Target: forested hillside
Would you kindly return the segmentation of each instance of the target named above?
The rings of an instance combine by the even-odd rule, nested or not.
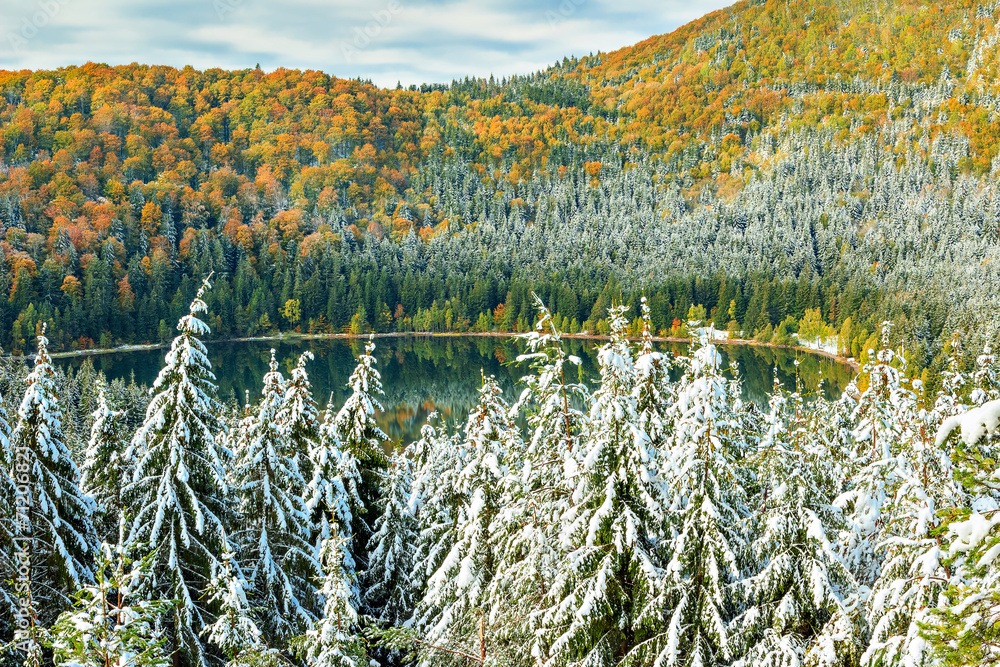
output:
[[[894,321],[894,336],[906,342],[911,370],[944,368],[944,342],[956,328],[992,339],[989,317],[998,307],[997,245],[1000,222],[997,41],[1000,10],[992,0],[924,3],[740,2],[671,33],[616,52],[568,59],[534,75],[388,90],[314,71],[201,71],[145,65],[71,67],[53,71],[0,72],[0,248],[0,342],[6,351],[27,352],[40,323],[49,322],[54,350],[168,339],[202,277],[214,270],[217,287],[208,295],[214,335],[229,337],[284,331],[528,330],[533,319],[532,289],[540,295],[567,331],[609,332],[608,307],[619,296],[637,313],[639,296],[649,296],[654,331],[675,332],[699,304],[718,327],[785,342],[806,318],[838,335],[843,353],[866,357],[882,320]]]

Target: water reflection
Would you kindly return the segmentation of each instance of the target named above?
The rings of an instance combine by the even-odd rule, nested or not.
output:
[[[518,380],[527,372],[526,366],[513,363],[524,347],[520,340],[489,337],[406,337],[376,339],[376,354],[386,393],[382,402],[386,410],[379,417],[380,425],[393,440],[405,444],[416,438],[430,411],[438,411],[453,428],[461,424],[476,401],[482,373],[496,377],[508,401],[515,401],[521,390]],[[303,350],[311,350],[316,358],[307,366],[317,402],[324,408],[330,396],[338,407],[348,398],[346,383],[364,343],[360,340],[330,339],[208,343],[209,356],[218,379],[220,399],[242,401],[247,390],[255,401],[260,392],[262,378],[267,369],[272,346],[283,371],[288,378]],[[752,346],[721,346],[726,365],[730,358],[739,363],[744,398],[765,405],[776,365],[779,378],[788,388],[794,387],[795,359],[800,359],[799,373],[805,390],[814,393],[822,378],[825,397],[836,399],[852,377],[851,369],[830,359],[794,351]],[[90,357],[95,368],[110,378],[128,378],[134,372],[137,382],[151,385],[163,363],[164,349],[107,354]],[[580,379],[595,388],[597,382],[596,345],[593,341],[567,340],[567,350],[581,358]],[[684,355],[687,346],[674,344],[662,346],[662,350]],[[78,357],[55,360],[62,365],[78,367],[84,359]]]

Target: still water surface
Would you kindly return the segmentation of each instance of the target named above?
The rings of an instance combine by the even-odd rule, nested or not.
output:
[[[437,410],[452,427],[459,426],[476,403],[482,373],[496,377],[509,403],[515,401],[522,388],[518,380],[527,373],[527,367],[512,362],[524,349],[520,340],[488,337],[403,337],[376,339],[376,355],[386,394],[381,401],[385,408],[378,421],[392,440],[406,444],[419,437],[419,432],[429,413]],[[348,398],[347,381],[356,363],[355,356],[363,349],[364,341],[343,339],[297,340],[207,343],[209,357],[218,380],[220,400],[242,400],[248,390],[252,400],[257,400],[273,346],[282,372],[287,379],[302,352],[310,349],[316,357],[307,367],[315,396],[322,409],[331,398],[338,407]],[[815,392],[822,379],[824,395],[836,399],[854,375],[850,368],[831,359],[795,351],[749,346],[720,346],[725,368],[731,359],[739,363],[744,398],[765,406],[775,367],[782,382],[789,388],[794,387],[795,359],[800,359],[799,372],[805,392]],[[152,385],[163,363],[164,349],[103,354],[89,357],[96,370],[103,372],[109,379],[122,378],[127,381],[133,372],[137,382]],[[580,378],[593,389],[597,386],[596,344],[592,341],[566,340],[567,350],[581,358]],[[76,368],[84,361],[82,357],[55,359],[59,364]],[[680,354],[686,353],[685,345],[663,344],[662,350]]]

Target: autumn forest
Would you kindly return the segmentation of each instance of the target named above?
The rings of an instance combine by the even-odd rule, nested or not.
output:
[[[532,75],[385,89],[318,71],[198,70],[134,64],[0,72],[0,345],[12,353],[30,352],[40,323],[48,322],[54,351],[168,340],[203,277],[213,271],[215,287],[208,296],[213,337],[243,337],[279,332],[526,331],[534,320],[534,290],[567,332],[608,333],[607,309],[620,298],[638,319],[638,299],[647,295],[655,332],[678,335],[692,307],[702,307],[717,327],[783,343],[804,324],[836,339],[842,354],[864,357],[884,319],[911,353],[911,369],[940,369],[953,331],[983,331],[985,313],[997,305],[995,256],[998,227],[997,15],[989,2],[891,3],[875,0],[847,4],[743,2],[621,51],[565,59]],[[972,265],[976,280],[948,286],[952,264]]]

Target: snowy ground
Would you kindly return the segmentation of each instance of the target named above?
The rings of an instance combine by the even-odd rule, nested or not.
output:
[[[838,355],[838,337],[833,337],[811,340],[800,338],[795,334],[799,346],[809,349],[820,351],[835,355]]]

